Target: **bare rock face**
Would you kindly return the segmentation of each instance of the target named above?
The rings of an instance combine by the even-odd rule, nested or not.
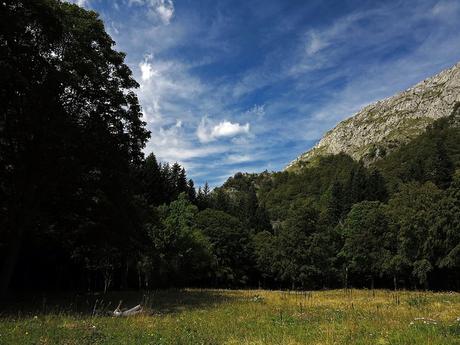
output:
[[[334,154],[345,153],[357,160],[362,159],[366,162],[371,162],[381,157],[420,134],[432,123],[437,119],[448,116],[452,113],[456,103],[460,101],[460,61],[455,66],[421,82],[403,92],[389,98],[370,104],[351,117],[341,122],[333,129],[327,132],[315,147],[300,156],[285,168],[289,171],[295,171],[314,162],[320,156]]]

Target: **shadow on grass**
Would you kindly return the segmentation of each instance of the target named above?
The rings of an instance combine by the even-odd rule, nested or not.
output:
[[[91,316],[109,316],[122,300],[121,310],[128,309],[140,303],[147,314],[163,314],[176,313],[196,309],[208,309],[236,298],[219,290],[199,289],[169,289],[167,290],[135,291],[113,291],[105,294],[99,293],[50,293],[28,294],[16,294],[0,304],[0,318],[13,318],[28,317],[36,315],[62,315],[86,317]]]

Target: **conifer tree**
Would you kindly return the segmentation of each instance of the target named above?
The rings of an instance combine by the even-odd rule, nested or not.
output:
[[[194,183],[192,179],[189,179],[187,183],[187,191],[188,197],[191,202],[195,204],[197,200],[197,194],[195,188]]]
[[[330,188],[330,192],[326,207],[326,213],[327,221],[331,224],[337,224],[340,219],[342,218],[344,209],[343,201],[344,199],[342,184],[336,180]]]
[[[380,172],[376,169],[372,169],[367,180],[366,197],[367,200],[376,201],[381,201],[383,202],[387,200],[388,196],[387,188],[386,187],[385,180]]]
[[[177,181],[177,186],[176,184],[177,191],[180,195],[180,193],[184,193],[188,194],[188,183],[185,169],[182,167],[180,170]]]

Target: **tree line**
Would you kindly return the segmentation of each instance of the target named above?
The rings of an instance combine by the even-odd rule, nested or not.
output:
[[[22,1],[0,3],[0,205],[0,286],[2,295],[9,289],[99,290],[187,286],[300,288],[370,287],[460,289],[460,149],[459,108],[448,118],[436,121],[424,134],[375,162],[357,162],[343,154],[325,157],[295,173],[286,172],[251,174],[238,173],[212,192],[207,184],[197,189],[179,164],[158,162],[153,152],[145,157],[142,151],[150,136],[134,91],[138,86],[124,60],[124,54],[116,50],[97,13],[55,0]]]

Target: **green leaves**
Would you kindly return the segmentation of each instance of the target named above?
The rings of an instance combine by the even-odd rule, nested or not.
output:
[[[374,278],[382,275],[384,271],[385,262],[391,259],[392,253],[392,249],[396,240],[389,231],[389,226],[387,218],[385,214],[383,205],[379,202],[373,202],[365,201],[354,205],[345,220],[343,225],[340,229],[344,240],[344,244],[340,254],[346,259],[346,264],[350,269],[354,273],[359,277],[369,277]]]
[[[198,209],[189,202],[185,194],[180,194],[179,198],[169,205],[163,205],[158,208],[159,218],[159,223],[150,225],[147,230],[151,241],[151,246],[147,253],[153,266],[144,268],[150,271],[149,276],[155,276],[163,285],[175,284],[180,285],[189,284],[204,278],[208,273],[213,262],[210,242],[196,226],[195,219]]]

